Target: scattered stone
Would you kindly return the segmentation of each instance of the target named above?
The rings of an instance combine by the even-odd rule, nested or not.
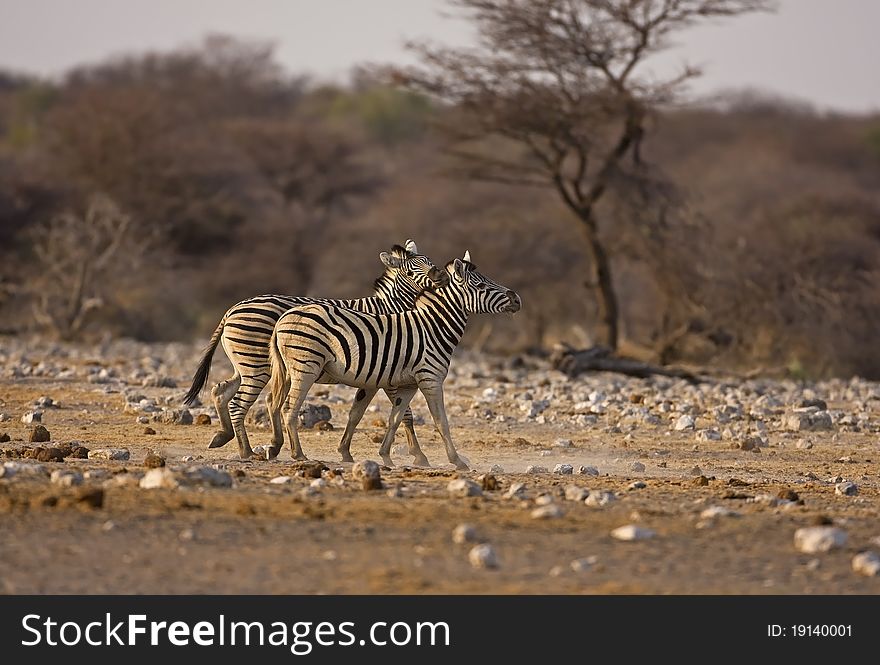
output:
[[[642,481],[635,481],[628,486],[628,489],[632,490],[636,490],[643,489],[647,487],[646,483]]]
[[[630,524],[616,528],[611,532],[611,536],[617,540],[628,541],[646,540],[652,538],[656,535],[652,530],[635,525]]]
[[[63,462],[65,457],[64,451],[56,447],[44,447],[40,446],[33,449],[32,454],[33,459],[42,462]]]
[[[827,411],[827,404],[824,400],[820,399],[805,399],[807,398],[801,400],[798,404],[799,408],[815,408],[821,411]]]
[[[645,466],[642,462],[634,461],[630,466],[630,470],[637,472],[644,472],[645,470]]]
[[[569,439],[558,439],[553,443],[554,447],[565,448],[569,448],[573,447],[572,441]]]
[[[571,475],[573,472],[573,466],[569,464],[556,464],[553,470],[553,474],[567,475]]]
[[[21,418],[21,422],[27,424],[31,424],[38,423],[42,422],[42,411],[29,411],[24,414]]]
[[[705,442],[712,441],[720,441],[722,437],[721,433],[716,429],[705,429],[698,432],[696,436],[696,440]]]
[[[494,491],[499,489],[499,484],[497,479],[492,473],[488,473],[483,475],[479,478],[481,485],[483,491]]]
[[[452,541],[457,544],[462,544],[470,542],[476,542],[478,539],[478,533],[476,529],[472,524],[463,523],[456,526],[452,534]]]
[[[28,463],[9,461],[4,463],[0,468],[0,478],[10,478],[17,475],[26,476],[42,476],[44,477],[49,475],[48,470],[41,464]]]
[[[777,498],[786,501],[796,502],[800,500],[800,498],[797,492],[789,488],[781,490],[776,494]]]
[[[521,483],[512,483],[503,497],[509,499],[516,498],[520,499],[525,497],[525,485]]]
[[[285,484],[289,484],[292,480],[291,476],[283,475],[285,476],[280,476],[272,478],[268,483],[278,485]]]
[[[689,415],[685,414],[685,415],[680,416],[674,425],[674,430],[678,431],[695,430],[695,421],[693,417]]]
[[[322,478],[317,478],[312,480],[309,486],[314,489],[321,489],[327,486],[327,481]],[[399,492],[399,488],[394,488],[398,489]]]
[[[151,427],[147,426],[149,427],[145,427],[144,432],[143,430],[144,435],[154,435],[156,434],[156,430]]]
[[[813,443],[805,439],[799,439],[796,443],[796,449],[809,449],[813,448]]]
[[[853,496],[858,495],[859,491],[858,485],[854,483],[849,481],[838,483],[835,487],[835,494],[845,496]]]
[[[703,472],[701,468],[700,467],[695,465],[690,471],[691,476],[703,476]]]
[[[120,449],[110,448],[108,449],[94,449],[89,451],[88,455],[88,459],[111,460],[125,461],[130,459],[130,451],[127,449]]]
[[[469,551],[468,560],[473,567],[479,569],[493,569],[498,567],[498,560],[494,549],[490,544],[484,543],[474,547]]]
[[[583,475],[594,476],[598,476],[599,472],[597,468],[593,466],[585,466],[581,465],[578,469],[578,474]]]
[[[301,409],[299,415],[299,419],[301,427],[308,429],[315,427],[318,423],[332,420],[332,415],[330,409],[325,405],[305,404]]]
[[[594,556],[579,558],[571,561],[569,566],[573,572],[578,573],[588,572],[595,564],[598,560],[598,557]]]
[[[585,500],[589,494],[589,490],[575,485],[570,485],[565,488],[565,500],[580,502]]]
[[[381,475],[379,466],[375,461],[369,460],[364,460],[355,463],[352,468],[352,477],[356,480],[360,480],[364,490],[377,490],[382,489]]]
[[[526,474],[543,474],[548,473],[548,469],[546,467],[535,465],[529,465],[526,469]]]
[[[468,497],[481,496],[482,494],[481,486],[470,480],[461,478],[450,481],[447,486],[447,491],[451,496],[461,498]]]
[[[825,431],[833,429],[833,422],[830,414],[826,411],[819,411],[811,412],[807,410],[796,412],[785,416],[782,421],[782,425],[785,430],[793,432],[810,431]]]
[[[174,473],[164,466],[158,468],[154,468],[147,472],[139,482],[139,487],[143,489],[155,489],[159,488],[168,489],[176,489],[179,485],[178,481]]]
[[[740,513],[722,506],[710,506],[702,511],[700,514],[700,519],[712,519],[722,517],[736,517],[740,516]]]
[[[797,549],[802,552],[811,554],[816,553],[826,552],[836,548],[841,548],[847,543],[847,536],[846,532],[836,527],[828,526],[814,526],[812,527],[804,527],[797,530],[794,535],[794,544]]]
[[[46,442],[50,441],[51,437],[49,430],[45,426],[41,425],[38,425],[32,429],[29,435],[29,442]]]
[[[50,482],[61,487],[70,487],[83,484],[83,474],[77,471],[58,469],[53,471],[50,477]]]
[[[166,459],[152,452],[150,452],[145,456],[144,463],[145,468],[158,468],[166,466]]]
[[[230,473],[223,470],[205,466],[197,466],[188,468],[183,470],[182,475],[181,484],[190,485],[205,485],[213,487],[222,487],[227,488],[233,486],[233,479]]]
[[[546,505],[540,506],[531,511],[531,517],[534,519],[554,519],[562,517],[565,514],[562,508],[555,504],[551,503]]]
[[[195,425],[201,425],[210,426],[212,422],[210,415],[202,413],[197,416],[195,420]]]
[[[502,474],[505,472],[504,471],[503,467],[497,464],[493,464],[490,468],[490,473],[497,474]]]
[[[183,409],[177,410],[169,409],[156,414],[155,419],[165,424],[184,425],[193,425],[193,417],[191,413],[188,409]]]
[[[585,500],[585,505],[592,507],[602,507],[616,500],[616,497],[613,492],[606,491],[592,492],[592,490]]]
[[[11,438],[8,433],[4,432],[5,433],[0,433],[0,443],[4,443],[8,442],[12,439]]]
[[[323,420],[315,424],[314,429],[321,431],[333,431],[334,427],[329,421]]]
[[[858,554],[852,559],[852,568],[854,572],[866,576],[872,577],[880,575],[880,555],[872,551],[866,551]]]

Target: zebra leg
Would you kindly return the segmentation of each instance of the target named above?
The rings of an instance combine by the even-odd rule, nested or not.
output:
[[[290,382],[288,379],[284,384],[281,395],[279,394],[278,403],[274,402],[272,390],[268,391],[267,398],[267,409],[272,427],[272,442],[266,453],[266,459],[275,459],[280,452],[284,443],[284,425],[282,415],[282,408],[290,389]]]
[[[256,401],[265,385],[268,379],[265,375],[249,376],[247,382],[243,382],[229,404],[229,411],[234,431],[239,444],[240,456],[244,459],[251,457],[254,453],[250,446],[248,436],[244,425],[244,421],[247,413]]]
[[[354,432],[357,425],[361,420],[368,406],[377,392],[377,389],[365,389],[361,388],[357,392],[355,400],[351,407],[346,427],[337,451],[341,453],[343,462],[353,462],[354,460],[350,452],[350,447]]]
[[[217,431],[208,446],[209,449],[223,446],[235,437],[234,430],[229,411],[229,402],[238,390],[241,383],[241,374],[236,370],[232,377],[215,385],[210,393],[223,430]]]
[[[407,440],[409,454],[413,456],[415,465],[430,467],[430,463],[424,453],[421,449],[414,429],[412,410],[408,407],[403,417],[403,424]],[[397,388],[390,388],[385,390],[386,394],[390,401],[394,404],[398,390]]]
[[[302,449],[298,434],[299,416],[300,410],[309,390],[318,376],[295,371],[290,374],[290,387],[284,409],[284,418],[291,444],[293,459],[302,460],[307,459]]]
[[[401,387],[397,388],[386,432],[379,450],[379,453],[385,465],[390,466],[394,465],[390,455],[390,449],[395,437],[396,432],[402,420],[417,389],[414,385],[410,387]]]
[[[449,462],[455,464],[459,470],[469,470],[468,466],[460,458],[453,444],[444,403],[443,384],[439,382],[432,381],[420,383],[419,387],[426,400],[437,430],[444,442]]]

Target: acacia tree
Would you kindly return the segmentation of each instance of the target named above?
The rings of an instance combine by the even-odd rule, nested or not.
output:
[[[456,49],[410,44],[420,57],[421,65],[393,71],[394,81],[448,104],[452,121],[444,125],[451,139],[449,150],[457,159],[457,175],[518,185],[552,187],[580,223],[590,263],[590,277],[587,281],[596,301],[598,324],[596,341],[612,349],[617,348],[619,308],[612,273],[612,265],[602,234],[597,206],[609,190],[644,184],[648,176],[640,155],[640,145],[651,112],[677,97],[684,83],[699,72],[689,66],[675,76],[657,79],[644,71],[644,63],[669,44],[669,35],[699,21],[719,17],[726,17],[769,8],[766,0],[452,0],[475,24],[480,38],[477,47]],[[606,219],[603,224],[623,221]]]

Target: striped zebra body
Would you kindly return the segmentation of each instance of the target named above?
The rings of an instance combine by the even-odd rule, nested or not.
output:
[[[234,368],[232,377],[215,385],[211,394],[223,429],[216,434],[208,447],[218,447],[237,437],[241,457],[246,458],[253,454],[244,424],[245,416],[258,398],[270,377],[269,343],[276,322],[285,311],[296,306],[317,303],[378,315],[410,309],[423,288],[445,283],[446,277],[428,258],[417,253],[416,244],[409,240],[406,248],[395,246],[390,254],[383,252],[380,256],[387,269],[375,284],[375,295],[366,298],[341,300],[283,295],[265,295],[241,301],[228,310],[215,330],[186,399],[187,403],[193,403],[206,382],[212,355],[218,344],[222,345]],[[410,411],[406,431],[410,450],[418,463],[427,463],[415,437]],[[283,432],[276,409],[270,408],[273,444],[283,440]],[[321,383],[336,383],[327,377],[321,377]]]
[[[450,280],[447,286],[425,291],[418,297],[412,310],[388,314],[368,314],[321,303],[296,307],[284,313],[276,324],[270,345],[272,367],[271,402],[276,409],[283,408],[294,458],[305,459],[297,433],[297,414],[311,386],[326,376],[336,382],[360,388],[340,446],[344,456],[349,449],[354,430],[372,396],[380,389],[397,391],[388,427],[379,452],[386,464],[391,464],[390,449],[396,431],[417,389],[424,394],[436,426],[445,444],[449,461],[462,468],[467,468],[456,452],[450,436],[443,398],[443,386],[454,351],[461,339],[471,312],[517,312],[522,304],[517,294],[480,274],[470,262],[456,259],[445,267]]]

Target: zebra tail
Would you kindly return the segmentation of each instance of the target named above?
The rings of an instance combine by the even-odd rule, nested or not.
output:
[[[277,344],[276,328],[272,335],[269,347],[270,351],[271,375],[269,384],[270,396],[270,400],[276,409],[280,407],[285,396],[283,393],[287,380],[287,371],[285,363]]]
[[[215,330],[203,354],[202,358],[193,378],[192,384],[184,399],[184,403],[191,406],[197,399],[199,394],[207,383],[214,353],[220,341],[224,327],[225,321],[225,316]]]

